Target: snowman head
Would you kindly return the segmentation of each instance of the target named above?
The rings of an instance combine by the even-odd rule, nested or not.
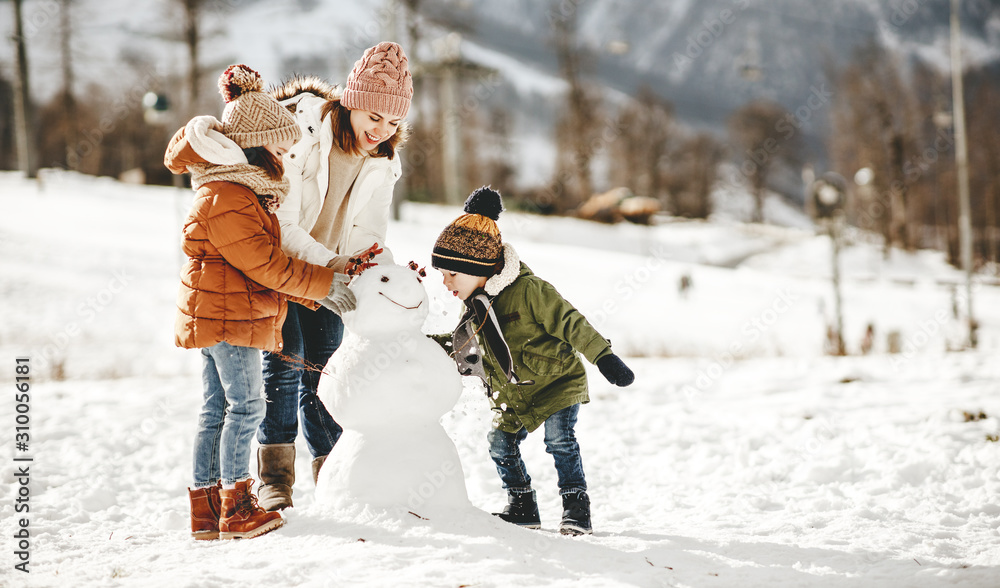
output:
[[[352,332],[363,337],[370,337],[410,330],[420,330],[429,312],[428,296],[417,271],[403,266],[393,265],[377,265],[365,271],[352,282],[351,287],[357,299],[356,309],[344,314],[343,319],[345,326]]]

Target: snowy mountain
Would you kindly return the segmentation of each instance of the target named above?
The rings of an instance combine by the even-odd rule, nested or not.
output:
[[[645,84],[674,104],[679,121],[723,135],[728,114],[755,97],[773,99],[798,115],[809,159],[824,160],[828,101],[806,109],[814,95],[829,96],[825,68],[828,64],[843,65],[855,47],[874,37],[906,56],[916,56],[948,68],[948,1],[846,0],[824,3],[801,0],[740,0],[668,1],[615,0],[536,2],[525,0],[424,0],[418,4],[427,45],[412,51],[418,59],[435,59],[433,43],[455,30],[462,35],[463,56],[499,70],[502,81],[481,89],[488,95],[477,102],[477,113],[501,106],[514,114],[514,158],[521,185],[536,185],[550,179],[555,157],[552,129],[560,108],[558,98],[563,90],[551,39],[553,20],[577,18],[580,41],[592,54],[591,78],[606,88],[611,105]],[[314,0],[212,2],[203,17],[202,66],[211,73],[239,60],[253,65],[270,82],[297,73],[313,73],[341,83],[364,48],[392,35],[403,39],[404,12],[393,2],[350,3]],[[187,60],[180,40],[181,16],[177,3],[80,0],[72,4],[74,23],[72,44],[77,71],[77,92],[92,92],[94,84],[105,88],[110,99],[121,96],[137,101],[147,89],[157,90],[178,101]],[[60,67],[57,38],[58,2],[25,2],[29,55],[36,98],[44,101],[59,91]],[[1000,12],[995,3],[978,0],[962,3],[963,48],[970,64],[994,63],[1000,59]],[[13,44],[0,45],[0,73],[12,78]],[[12,11],[0,11],[0,33],[11,34]],[[214,96],[214,76],[205,74],[203,95]]]
[[[826,65],[844,65],[855,48],[874,37],[906,56],[918,55],[947,70],[949,3],[945,0],[926,2],[897,2],[885,0],[847,0],[825,3],[797,0],[735,0],[677,1],[609,0],[594,2],[469,1],[427,0],[420,10],[434,22],[461,31],[469,40],[556,76],[558,71],[551,41],[553,20],[577,18],[580,38],[591,53],[593,79],[624,94],[634,94],[640,85],[647,85],[674,104],[680,121],[723,134],[728,114],[752,99],[770,99],[782,104],[793,113],[819,89],[826,92]],[[1000,9],[988,2],[964,2],[962,15],[963,37],[969,63],[980,64],[1000,60]],[[825,151],[822,141],[827,131],[825,112],[814,112],[800,118],[807,144],[819,158]]]

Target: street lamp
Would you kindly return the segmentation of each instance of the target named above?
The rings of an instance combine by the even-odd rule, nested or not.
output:
[[[846,203],[847,183],[843,177],[833,172],[827,172],[814,181],[811,188],[811,198],[815,214],[830,235],[832,247],[832,277],[835,306],[835,335],[836,355],[846,355],[843,331],[842,300],[841,292],[839,262],[841,243],[841,238],[844,222],[844,208]]]

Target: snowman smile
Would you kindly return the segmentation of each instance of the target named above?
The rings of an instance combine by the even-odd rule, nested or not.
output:
[[[415,306],[409,307],[411,306],[406,306],[397,302],[388,296],[381,292],[378,293],[394,304],[408,310],[418,309],[422,304],[422,300]]]

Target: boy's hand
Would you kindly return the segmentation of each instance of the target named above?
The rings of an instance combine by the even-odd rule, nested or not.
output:
[[[613,354],[598,359],[597,366],[604,377],[611,383],[620,387],[625,387],[630,385],[634,380],[634,374],[617,355]]]

